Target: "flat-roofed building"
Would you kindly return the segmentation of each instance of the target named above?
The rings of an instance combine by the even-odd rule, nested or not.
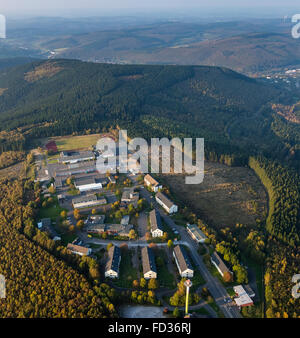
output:
[[[179,272],[181,277],[184,278],[192,278],[194,274],[194,270],[192,265],[185,250],[183,246],[179,245],[175,246],[175,247],[173,251],[173,255]]]
[[[93,152],[91,151],[83,151],[77,152],[73,151],[65,152],[65,151],[60,154],[59,162],[65,164],[71,163],[70,164],[86,161],[93,160],[94,160],[95,156]]]
[[[187,230],[191,237],[198,243],[204,243],[207,238],[203,232],[199,229],[197,225],[193,224],[188,224],[187,226]]]
[[[75,175],[82,174],[86,174],[96,172],[96,166],[94,161],[88,161],[90,162],[85,162],[73,164],[65,165],[61,167],[58,167],[55,171],[55,176],[58,177],[69,177]]]
[[[91,194],[93,195],[87,195],[75,198],[72,201],[73,208],[76,209],[91,207],[107,204],[107,200],[103,197],[99,197],[99,199],[96,194]]]
[[[100,180],[101,179],[97,180],[96,179],[92,177],[93,178],[80,178],[75,180],[74,184],[76,188],[80,190],[80,192],[90,191],[93,190],[97,190],[102,189],[105,182],[105,180],[104,179]]]
[[[142,255],[143,275],[146,280],[154,278],[155,280],[157,277],[157,271],[155,262],[155,258],[152,249],[148,247],[143,247],[141,251]]]
[[[157,192],[158,192],[159,189],[162,189],[162,185],[150,175],[148,173],[146,176],[145,174],[144,180],[144,184],[145,182],[146,186],[150,187],[152,191]]]
[[[150,230],[153,238],[154,237],[162,237],[164,233],[161,219],[160,214],[154,209],[149,213],[150,225]]]
[[[67,246],[67,249],[73,253],[82,256],[89,256],[91,254],[92,250],[93,249],[87,248],[82,246],[69,243]]]
[[[108,278],[118,278],[119,276],[119,268],[121,260],[121,252],[120,248],[116,246],[113,246],[109,249],[108,254],[108,260],[106,264],[105,271],[105,277]]]
[[[170,214],[176,213],[178,210],[178,206],[174,204],[171,200],[162,193],[160,192],[158,192],[155,198],[157,203],[159,204]]]
[[[218,252],[214,252],[211,257],[211,261],[213,265],[217,268],[218,271],[221,275],[223,278],[225,273],[229,273],[232,274],[232,273],[227,267],[221,258],[217,253]]]
[[[243,287],[242,285],[238,285],[233,287],[235,293],[237,297],[235,298],[234,299],[235,303],[240,307],[251,306],[254,304],[253,301],[250,296]]]

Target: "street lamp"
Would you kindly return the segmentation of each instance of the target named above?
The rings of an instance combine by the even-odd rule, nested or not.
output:
[[[192,286],[192,284],[191,279],[190,281],[189,279],[185,281],[184,284],[186,287],[186,301],[185,312],[186,316],[188,315],[188,311],[189,299],[189,290]]]

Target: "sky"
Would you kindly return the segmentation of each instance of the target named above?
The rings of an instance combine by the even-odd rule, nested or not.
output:
[[[300,12],[300,7],[299,0],[8,0],[0,0],[0,13],[5,14],[13,14],[26,15],[30,14],[47,16],[50,15],[75,15],[82,14],[89,15],[113,14],[118,15],[123,13],[138,12],[145,12],[149,11],[154,12],[165,11],[163,12],[181,11],[187,13],[193,9],[203,10],[231,11],[254,9],[259,13],[259,8],[264,8],[264,13],[268,14],[268,11],[272,12],[279,8],[286,8],[286,12],[292,8],[299,8],[298,12]]]

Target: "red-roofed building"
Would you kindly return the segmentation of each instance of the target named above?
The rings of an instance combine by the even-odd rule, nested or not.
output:
[[[52,141],[48,143],[47,142],[46,146],[45,146],[48,152],[57,153],[58,151],[57,146],[55,141]]]

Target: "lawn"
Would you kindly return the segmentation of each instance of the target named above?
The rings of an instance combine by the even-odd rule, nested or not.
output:
[[[52,196],[54,203],[51,205],[45,208],[41,207],[39,210],[37,219],[50,218],[53,222],[57,222],[56,221],[62,211],[65,210],[67,211],[67,209],[63,209],[59,204],[56,196]]]
[[[91,149],[92,146],[97,144],[97,143],[101,136],[100,134],[94,134],[92,135],[75,136],[71,136],[56,138],[54,139],[57,145],[58,151],[62,151],[80,149]]]
[[[137,279],[137,270],[133,267],[132,260],[132,252],[129,250],[122,254],[120,266],[119,277],[120,278],[112,282],[116,285],[116,286],[126,288],[131,288],[133,280]]]
[[[172,289],[176,288],[176,282],[173,274],[168,270],[167,263],[166,264],[167,260],[166,254],[163,250],[159,250],[159,251],[156,255],[157,279],[158,278],[159,283],[160,287],[164,287],[167,288]],[[158,262],[158,257],[162,258],[159,261],[161,262]]]
[[[199,271],[195,269],[194,272],[194,277],[192,278],[193,288],[195,288],[195,290],[206,283],[206,280],[204,279]]]

